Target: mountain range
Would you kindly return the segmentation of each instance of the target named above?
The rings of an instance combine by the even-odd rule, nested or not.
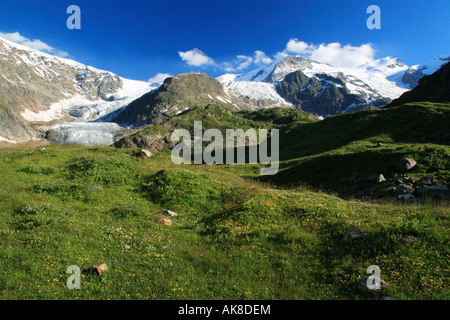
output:
[[[0,38],[0,141],[14,142],[46,138],[61,144],[86,143],[91,145],[102,144],[112,144],[115,136],[125,128],[137,128],[157,123],[195,107],[203,108],[213,104],[219,104],[232,110],[256,110],[278,107],[289,108],[309,112],[318,118],[365,109],[382,108],[417,86],[420,78],[433,73],[450,60],[449,56],[441,56],[425,64],[409,67],[397,58],[389,57],[373,61],[355,68],[339,68],[299,56],[288,56],[276,60],[264,66],[243,74],[225,74],[215,79],[204,73],[187,73],[168,78],[159,84],[125,79],[113,73],[31,49]]]

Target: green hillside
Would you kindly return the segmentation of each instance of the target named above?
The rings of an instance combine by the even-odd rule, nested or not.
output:
[[[365,201],[340,198],[334,193],[347,184],[341,178],[359,172],[390,174],[395,159],[405,156],[414,157],[419,164],[407,174],[413,177],[432,174],[450,178],[446,154],[450,153],[448,125],[450,106],[446,104],[417,103],[384,110],[365,111],[328,118],[322,121],[310,120],[306,114],[276,110],[218,115],[221,108],[202,118],[208,125],[276,127],[281,130],[281,171],[269,180],[260,181],[258,165],[176,165],[172,163],[169,150],[155,151],[151,158],[137,158],[135,149],[105,147],[97,148],[48,146],[44,149],[22,148],[0,151],[0,296],[5,299],[283,299],[442,299],[449,299],[449,229],[448,202],[430,199],[404,204],[391,198]],[[148,127],[142,135],[186,125],[201,116],[194,110],[171,119],[171,127]],[[380,266],[383,290],[369,291],[365,285],[366,270],[371,265]],[[73,264],[82,268],[81,290],[68,290],[66,269]],[[156,215],[164,209],[176,212],[169,225],[162,223]],[[109,269],[100,276],[91,271],[91,266],[106,263]],[[350,230],[365,230],[360,238],[348,239]],[[333,192],[327,193],[311,188],[320,184]]]
[[[315,186],[323,185],[337,192],[346,186],[350,188],[354,185],[341,181],[354,173],[381,174],[387,177],[399,172],[394,168],[395,162],[404,157],[411,157],[419,163],[407,175],[418,179],[428,175],[439,176],[443,182],[450,182],[450,168],[448,156],[450,152],[450,104],[436,103],[410,103],[398,107],[376,110],[368,110],[331,117],[324,120],[310,123],[295,123],[283,130],[280,139],[280,156],[281,160],[280,173],[269,180],[279,185],[294,185],[306,183]]]

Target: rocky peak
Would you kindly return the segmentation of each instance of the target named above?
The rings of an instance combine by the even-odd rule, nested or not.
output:
[[[389,102],[384,100],[380,96],[368,103],[366,95],[360,94],[354,94],[346,87],[346,83],[351,82],[341,73],[331,75],[323,73],[318,73],[310,78],[301,71],[297,71],[287,75],[280,83],[277,87],[277,92],[285,99],[290,102],[297,108],[305,111],[322,115],[329,115],[338,114],[350,110],[354,111],[360,109],[370,108],[383,105]]]
[[[83,121],[94,120],[125,106],[139,96],[148,91],[149,84],[143,82],[124,79],[110,72],[84,65],[75,61],[58,57],[23,46],[4,39],[0,37],[0,140],[21,141],[42,137],[40,126],[53,122],[70,121]]]
[[[144,95],[130,104],[121,112],[115,117],[113,121],[123,125],[136,127],[150,124],[159,123],[164,117],[176,115],[194,106],[205,106],[213,102],[227,103],[231,104],[231,101],[226,101],[224,90],[222,84],[218,81],[205,73],[185,73],[166,79],[160,88]]]
[[[278,82],[283,81],[286,76],[294,71],[303,71],[306,69],[312,69],[312,60],[308,58],[299,56],[289,56],[285,58],[280,62],[278,62],[273,70],[265,80],[267,82]]]

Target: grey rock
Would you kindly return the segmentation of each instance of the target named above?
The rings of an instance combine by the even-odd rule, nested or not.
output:
[[[365,231],[359,228],[354,230],[353,230],[345,234],[343,238],[343,241],[347,241],[355,239],[361,238],[367,235]]]
[[[177,217],[178,215],[178,214],[172,211],[164,209],[165,210],[163,210],[159,213],[162,214],[166,216],[173,217]]]
[[[403,245],[407,245],[411,244],[415,242],[415,239],[403,237],[404,238],[399,239],[397,242],[397,244]]]
[[[402,200],[407,203],[412,202],[414,202],[416,199],[414,195],[412,194],[400,194],[396,196],[397,200]]]
[[[412,194],[416,191],[415,190],[412,186],[405,184],[401,184],[396,187],[395,192],[396,195],[408,194]]]
[[[410,170],[416,166],[417,164],[417,163],[414,159],[410,158],[402,158],[404,159],[400,159],[395,165],[395,168],[400,171],[402,172],[406,172]]]
[[[371,180],[377,183],[381,183],[386,181],[386,179],[383,174],[376,174],[373,176],[373,180]]]
[[[436,186],[430,186],[430,187],[418,189],[416,192],[417,197],[429,196],[435,198],[450,198],[450,189],[446,187]]]

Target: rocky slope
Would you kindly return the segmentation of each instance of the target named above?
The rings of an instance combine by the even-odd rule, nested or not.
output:
[[[38,130],[39,125],[47,126],[54,122],[71,121],[87,121],[97,119],[113,111],[125,106],[136,98],[144,93],[154,89],[144,82],[124,79],[110,72],[101,70],[70,60],[57,57],[13,43],[0,37],[0,140],[13,141],[22,141],[41,137],[42,132]]]
[[[258,109],[264,107],[293,107],[324,116],[384,106],[408,90],[405,84],[388,78],[406,71],[408,67],[399,60],[391,57],[380,59],[357,68],[338,68],[303,57],[297,56],[288,56],[245,74],[237,75],[229,74],[219,77],[230,100],[251,109]]]
[[[221,83],[208,75],[204,73],[187,73],[185,74],[180,74],[174,77],[167,78],[159,89],[146,94],[134,101],[114,117],[113,121],[121,125],[131,127],[138,127],[150,124],[158,124],[164,119],[178,114],[195,106],[201,106],[205,107],[212,103],[218,102],[226,104],[233,109],[238,108],[231,101],[227,99]]]
[[[322,115],[329,115],[358,110],[380,107],[385,105],[391,101],[389,98],[378,97],[374,96],[371,100],[367,100],[367,96],[361,94],[353,93],[347,88],[345,76],[341,73],[334,76],[322,73],[310,78],[305,75],[302,71],[297,71],[287,75],[280,83],[277,87],[277,91],[282,97],[291,102],[298,108],[305,111]]]

